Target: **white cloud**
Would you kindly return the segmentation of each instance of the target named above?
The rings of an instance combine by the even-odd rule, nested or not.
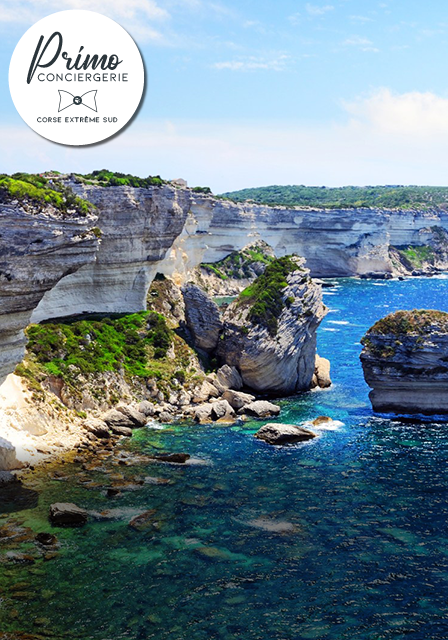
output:
[[[342,44],[346,46],[353,46],[358,48],[362,51],[367,52],[379,53],[379,49],[375,47],[372,41],[364,37],[358,35],[348,37]]]
[[[448,99],[429,92],[425,93],[417,92],[412,92],[400,94],[395,94],[386,88],[382,88],[367,97],[359,99],[353,102],[344,103],[344,108],[360,122],[382,133],[392,134],[402,136],[408,136],[413,140],[423,138],[437,138],[441,136],[448,136]]]
[[[351,21],[359,23],[366,23],[374,21],[373,18],[367,16],[359,15],[352,15],[349,17]]]
[[[330,5],[313,5],[309,3],[305,4],[305,8],[308,14],[312,16],[321,16],[329,12],[334,10],[334,6]]]
[[[0,7],[0,23],[33,23],[53,12],[71,9],[78,9],[96,11],[117,20],[134,34],[148,40],[162,40],[162,35],[151,23],[162,23],[171,17],[168,11],[158,5],[155,0],[108,0],[106,4],[103,0],[2,0]]]
[[[278,54],[271,57],[261,57],[251,56],[244,59],[217,62],[211,65],[214,69],[220,70],[243,71],[256,71],[260,70],[281,71],[285,69],[289,56],[285,54]]]

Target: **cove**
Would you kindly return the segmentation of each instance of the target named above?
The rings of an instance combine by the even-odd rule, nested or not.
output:
[[[260,421],[232,427],[183,424],[141,429],[121,450],[129,464],[118,464],[117,457],[102,461],[95,469],[74,464],[47,465],[24,484],[34,498],[0,508],[0,527],[8,523],[25,530],[23,542],[0,538],[0,635],[90,639],[251,640],[377,640],[382,639],[445,640],[448,632],[448,425],[435,421],[422,423],[373,415],[359,362],[360,338],[377,319],[398,309],[433,308],[448,311],[448,278],[439,278],[384,282],[342,279],[324,290],[324,300],[330,310],[319,330],[318,352],[331,354],[333,388],[309,393],[282,401],[282,422],[300,423],[323,414],[333,418],[338,429],[319,432],[319,438],[304,445],[275,449],[253,438]],[[93,518],[83,529],[52,529],[46,520],[50,503],[71,501],[99,514],[108,509],[110,519]],[[58,537],[58,556],[26,565],[7,559],[8,552],[32,553],[34,533],[49,531]],[[131,456],[159,451],[189,452],[194,460],[188,465],[147,464]],[[105,490],[116,476],[129,484],[119,497],[106,498]],[[134,516],[155,509],[151,522],[137,530],[127,525]]]

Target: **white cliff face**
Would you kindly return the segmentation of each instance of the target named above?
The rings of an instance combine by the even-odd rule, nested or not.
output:
[[[69,183],[75,193],[91,202],[97,207],[98,217],[97,225],[101,230],[101,243],[94,262],[85,266],[63,280],[45,296],[32,315],[32,322],[38,322],[44,319],[88,312],[136,312],[146,308],[146,295],[150,284],[158,270],[158,265],[184,227],[190,201],[189,191],[166,187],[147,189],[124,187],[105,188]]]
[[[374,272],[392,272],[392,265],[389,255],[389,245],[423,245],[431,235],[428,227],[439,226],[448,229],[448,216],[442,211],[391,211],[380,209],[314,210],[289,209],[282,207],[275,208],[247,203],[238,204],[194,194],[189,214],[184,228],[160,268],[166,275],[170,275],[178,282],[182,282],[190,270],[202,262],[215,262],[222,259],[232,251],[239,250],[256,240],[262,239],[271,246],[279,257],[294,253],[304,257],[313,277],[351,276]]]
[[[23,358],[25,342],[23,330],[28,326],[32,312],[46,293],[63,277],[94,261],[98,242],[96,235],[89,230],[96,225],[96,216],[79,217],[73,216],[63,217],[59,212],[51,207],[40,213],[34,212],[31,207],[26,209],[17,203],[0,203],[0,384]]]

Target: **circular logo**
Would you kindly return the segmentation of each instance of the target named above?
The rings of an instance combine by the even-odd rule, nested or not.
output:
[[[52,141],[67,145],[80,146],[100,142],[120,131],[130,120],[138,108],[144,90],[144,66],[139,50],[130,35],[113,20],[94,12],[82,10],[69,10],[52,14],[33,25],[21,38],[12,55],[9,72],[9,83],[11,95],[16,108],[25,122],[40,135]]]

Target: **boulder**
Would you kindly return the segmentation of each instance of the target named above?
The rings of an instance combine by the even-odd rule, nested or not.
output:
[[[72,503],[55,503],[50,506],[49,520],[54,526],[82,526],[86,524],[88,517],[88,512]]]
[[[131,429],[144,426],[147,422],[147,416],[130,406],[118,406],[118,407],[110,410],[103,415],[102,419],[112,430],[116,427],[123,427]]]
[[[193,403],[202,403],[207,401],[211,397],[219,397],[219,392],[215,386],[210,382],[208,380],[204,380],[199,389],[198,388],[193,397]]]
[[[90,418],[83,423],[84,429],[98,438],[103,439],[108,439],[110,436],[110,430],[107,424],[102,420],[95,418]]]
[[[286,424],[269,423],[260,428],[260,429],[255,435],[255,437],[262,440],[271,445],[283,445],[306,441],[315,438],[316,434],[299,426]]]
[[[234,421],[235,417],[235,412],[234,410],[227,400],[218,400],[212,404],[211,415],[214,420],[227,421]]]
[[[237,411],[247,405],[255,401],[255,396],[240,391],[236,391],[232,389],[228,389],[222,394],[222,399],[227,401],[233,409]]]
[[[142,427],[146,425],[147,421],[147,417],[145,413],[141,412],[136,408],[129,405],[119,405],[115,408],[124,415],[132,424],[136,428]],[[129,424],[130,428],[133,427]]]
[[[321,388],[327,388],[331,386],[332,382],[330,376],[330,362],[327,358],[323,358],[316,354],[315,363],[315,373],[317,385]]]
[[[128,427],[113,425],[112,424],[111,429],[112,433],[118,436],[128,437],[132,437],[132,429]]]
[[[17,459],[16,454],[16,450],[14,446],[8,441],[0,437],[0,471],[9,471],[22,468],[24,467],[24,464]]]
[[[251,416],[259,418],[265,418],[279,415],[281,410],[280,406],[279,406],[267,401],[258,400],[247,405],[238,411],[239,414],[245,414]]]
[[[326,312],[322,299],[322,288],[312,281],[302,259],[295,256],[286,256],[271,263],[264,272],[251,286],[256,293],[252,296],[240,296],[228,306],[223,315],[224,327],[217,349],[217,354],[223,362],[238,369],[245,386],[257,392],[280,396],[290,395],[311,388],[315,367],[316,345],[316,331]],[[264,287],[265,282],[267,289],[261,290],[256,287]],[[231,383],[230,388],[239,389]]]
[[[193,283],[187,283],[182,288],[182,293],[185,305],[185,316],[187,326],[192,335],[195,347],[208,353],[212,352],[216,348],[222,328],[222,323],[219,308],[209,297],[203,290]]]
[[[235,366],[230,366],[225,363],[216,373],[216,381],[220,387],[217,388],[240,390],[243,386],[243,381],[240,374]]]
[[[195,409],[194,416],[195,421],[201,423],[199,424],[204,424],[208,423],[212,421],[212,411],[213,405],[210,403],[206,403],[201,405],[200,405]]]
[[[140,402],[137,408],[138,412],[142,414],[147,417],[152,417],[154,414],[154,404],[146,400],[141,402]]]

